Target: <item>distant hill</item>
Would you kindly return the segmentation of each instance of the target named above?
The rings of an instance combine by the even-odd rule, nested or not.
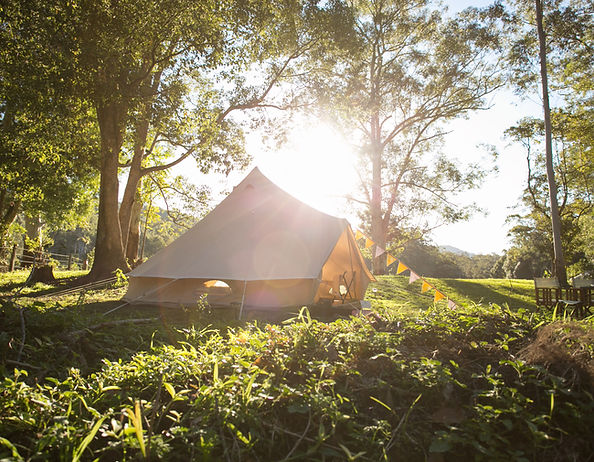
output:
[[[463,255],[471,257],[475,255],[475,254],[465,251],[453,246],[447,245],[442,245],[438,246],[439,250],[453,253],[459,255]]]

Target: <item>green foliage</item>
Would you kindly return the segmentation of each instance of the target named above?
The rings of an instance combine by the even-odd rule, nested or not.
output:
[[[492,277],[500,277],[505,275],[497,275],[493,274],[493,270],[500,256],[494,254],[488,255],[475,255],[459,252],[450,251],[445,248],[441,248],[416,240],[412,240],[403,246],[402,250],[394,250],[394,246],[389,249],[391,251],[414,269],[420,274],[427,276],[445,278],[475,278],[480,279]],[[393,267],[387,271],[395,270],[397,268]]]
[[[60,304],[37,301],[27,306],[26,317],[28,333],[26,366],[2,369],[0,395],[0,457],[17,459],[98,460],[226,460],[250,459],[335,460],[425,460],[429,452],[467,460],[522,460],[581,459],[592,453],[593,377],[567,369],[568,361],[548,357],[548,364],[535,357],[544,345],[574,356],[579,350],[583,366],[594,359],[591,337],[592,321],[550,324],[551,314],[514,310],[493,304],[488,307],[460,301],[461,309],[452,310],[432,305],[420,310],[415,300],[402,290],[406,278],[381,278],[371,303],[392,301],[373,316],[342,319],[328,324],[313,320],[306,308],[282,325],[252,323],[220,327],[188,323],[184,313],[176,310],[162,313],[164,323],[114,326],[107,331],[93,330],[73,336],[72,330],[100,322],[100,314],[117,302],[115,289],[90,292],[87,303],[75,303],[72,298],[60,297]],[[506,299],[505,281],[470,282],[486,298],[498,293]],[[3,305],[3,333],[17,332],[10,306]],[[98,361],[81,369],[81,356],[64,353],[77,351],[88,356],[95,347]],[[455,281],[432,280],[440,289],[454,291]],[[530,348],[534,334],[547,324],[548,334],[536,338],[538,348]],[[123,319],[137,317],[139,312],[119,312]],[[469,286],[458,285],[460,299]],[[43,364],[53,369],[51,373],[37,369]],[[410,299],[408,307],[396,304]],[[144,317],[153,313],[144,307]]]
[[[559,209],[561,224],[561,233],[566,261],[570,269],[570,276],[594,269],[594,263],[585,256],[591,242],[585,225],[594,213],[594,201],[590,185],[594,173],[591,160],[591,150],[580,136],[575,132],[577,123],[583,130],[591,122],[579,121],[572,115],[559,110],[553,113],[553,135],[556,149],[555,164],[555,174],[560,196]],[[525,212],[512,215],[508,219],[516,223],[509,233],[513,239],[513,246],[506,258],[507,274],[516,277],[541,277],[545,271],[551,271],[552,253],[551,221],[548,207],[549,197],[544,156],[542,151],[543,131],[542,121],[534,119],[523,119],[517,125],[507,130],[506,134],[513,139],[522,143],[526,150],[529,174],[528,183],[522,197],[522,204]]]
[[[0,240],[4,239],[7,228],[15,217],[15,213],[23,209],[32,214],[42,214],[44,221],[57,225],[71,225],[88,206],[95,192],[98,131],[93,119],[91,107],[70,92],[74,79],[68,68],[62,67],[63,62],[58,52],[63,38],[57,5],[41,5],[30,1],[26,6],[21,2],[3,5],[0,15],[3,25],[0,35],[3,45],[0,55],[0,157],[0,210],[2,217],[0,224]],[[40,7],[40,16],[32,15],[28,8]],[[54,34],[51,28],[61,29]]]

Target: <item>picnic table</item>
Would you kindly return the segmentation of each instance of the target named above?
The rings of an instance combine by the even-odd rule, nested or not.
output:
[[[594,283],[593,279],[574,278],[571,286],[565,287],[561,287],[556,278],[534,278],[535,287],[536,305],[548,307],[552,308],[558,305],[562,305],[566,308],[572,308],[577,316],[584,316],[590,313],[590,308],[594,305],[593,301]]]

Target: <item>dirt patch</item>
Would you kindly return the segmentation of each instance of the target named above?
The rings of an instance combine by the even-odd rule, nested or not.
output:
[[[587,386],[594,389],[594,330],[589,326],[572,321],[567,322],[557,322],[541,327],[538,331],[535,339],[518,353],[519,357],[530,364],[539,364],[546,367],[555,374],[572,381],[575,386]]]

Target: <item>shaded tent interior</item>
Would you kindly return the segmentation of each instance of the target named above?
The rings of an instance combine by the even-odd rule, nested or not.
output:
[[[374,279],[366,266],[347,221],[321,212],[299,201],[274,184],[255,168],[221,203],[194,227],[129,274],[129,288],[124,300],[134,304],[156,304],[164,306],[195,305],[203,295],[211,306],[243,306],[249,309],[268,310],[307,305],[343,305],[360,301],[364,296],[368,283]]]

